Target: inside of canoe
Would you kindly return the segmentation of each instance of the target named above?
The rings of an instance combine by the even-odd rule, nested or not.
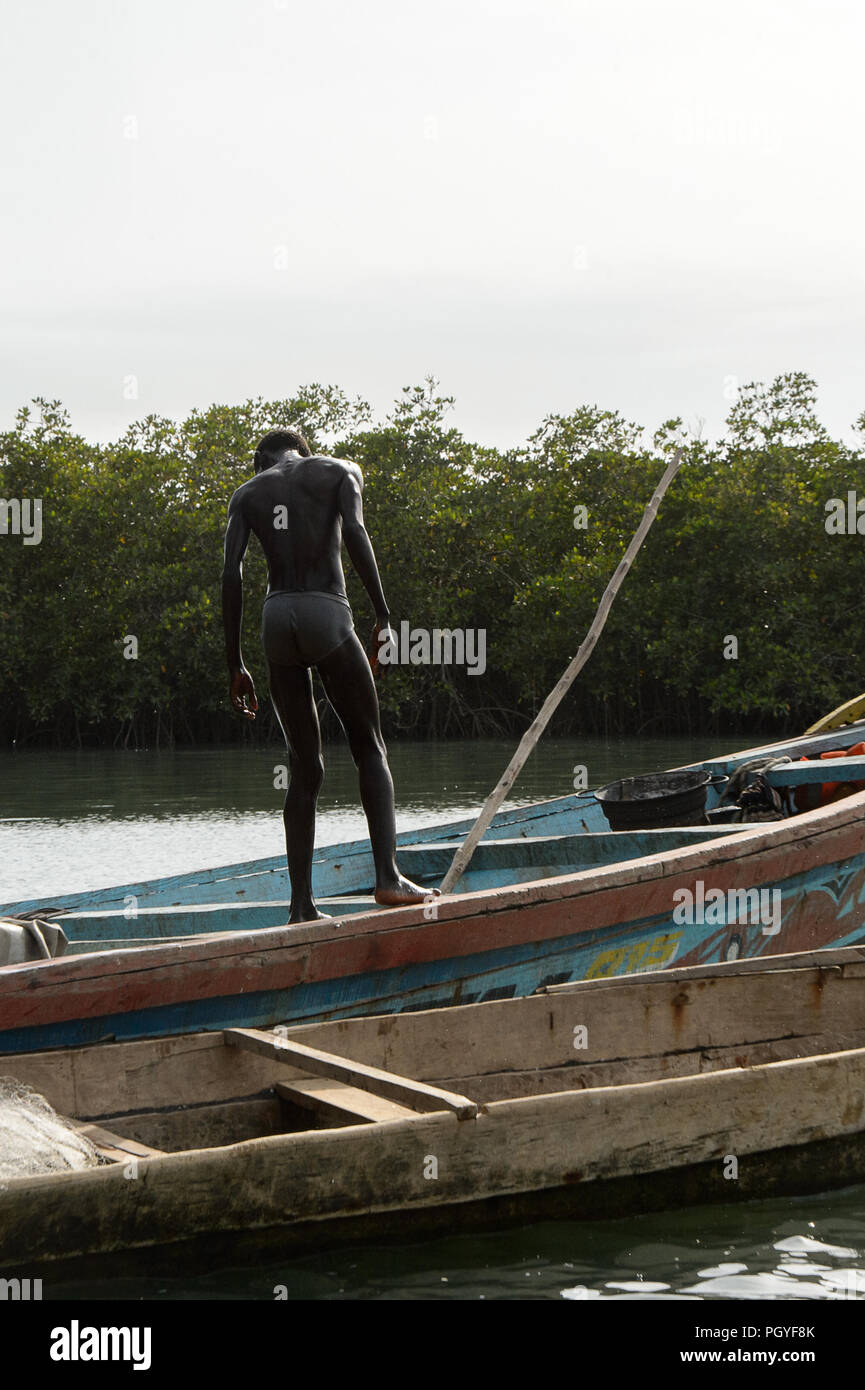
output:
[[[670,827],[629,832],[596,831],[571,834],[513,836],[480,843],[457,891],[472,892],[632,861],[650,855],[687,847],[729,834],[730,825]],[[69,912],[60,919],[70,941],[65,954],[80,954],[96,950],[157,944],[166,940],[219,931],[255,929],[285,925],[289,911],[289,898],[277,898],[243,905],[214,903],[138,908],[133,920],[116,910],[86,910]],[[413,880],[432,889],[441,882],[461,840],[403,846],[399,852],[400,868]],[[328,916],[342,916],[377,909],[370,883],[367,889],[318,897],[319,909]]]
[[[855,947],[777,958],[767,966],[751,960],[584,982],[552,988],[527,998],[446,1009],[264,1030],[242,1029],[4,1058],[0,1071],[32,1087],[87,1134],[107,1162],[118,1163],[172,1152],[221,1146],[255,1138],[337,1126],[379,1124],[444,1109],[463,1121],[495,1101],[592,1088],[642,1084],[865,1047],[865,948]]]

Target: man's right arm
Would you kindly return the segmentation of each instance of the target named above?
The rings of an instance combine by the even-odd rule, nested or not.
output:
[[[364,524],[362,502],[362,476],[359,466],[350,463],[340,486],[338,501],[343,537],[349,557],[370,598],[375,612],[377,627],[386,627],[389,622],[389,611],[384,595],[371,541]]]
[[[241,649],[241,631],[243,607],[242,584],[242,561],[250,539],[250,527],[243,511],[239,490],[233,496],[229,504],[224,553],[224,566],[222,576],[222,603],[227,662],[230,675],[230,697],[232,706],[248,718],[254,719],[257,705],[253,681],[243,664]]]

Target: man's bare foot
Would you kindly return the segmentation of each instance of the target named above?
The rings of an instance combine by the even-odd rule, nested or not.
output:
[[[379,905],[388,906],[408,905],[425,901],[431,896],[440,896],[439,889],[425,888],[400,875],[394,881],[376,887],[375,894],[375,900]]]
[[[317,907],[313,901],[302,906],[292,909],[289,919],[288,925],[299,924],[319,920],[331,920],[331,918],[319,912]]]

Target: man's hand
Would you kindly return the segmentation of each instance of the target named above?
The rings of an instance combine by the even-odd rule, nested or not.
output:
[[[235,709],[249,719],[254,720],[258,704],[251,675],[244,667],[233,670],[231,675],[230,692],[230,700]],[[247,707],[247,697],[249,702]]]
[[[379,656],[381,648],[380,633],[390,630],[390,616],[386,613],[377,615],[371,641],[371,647],[368,657],[373,675],[376,676],[379,666]]]

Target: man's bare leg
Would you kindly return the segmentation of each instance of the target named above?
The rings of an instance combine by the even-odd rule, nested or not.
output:
[[[356,635],[353,634],[317,666],[329,701],[343,725],[359,775],[361,801],[367,818],[376,876],[375,898],[380,905],[393,906],[423,901],[431,892],[401,875],[396,864],[396,841],[393,785],[380,726],[378,701],[369,661]]]
[[[289,756],[290,778],[283,813],[285,829],[287,863],[291,886],[290,923],[297,923],[322,919],[313,898],[311,876],[315,828],[315,809],[323,777],[323,765],[319,723],[313,695],[310,670],[296,666],[280,666],[269,663],[270,692],[286,741]]]

